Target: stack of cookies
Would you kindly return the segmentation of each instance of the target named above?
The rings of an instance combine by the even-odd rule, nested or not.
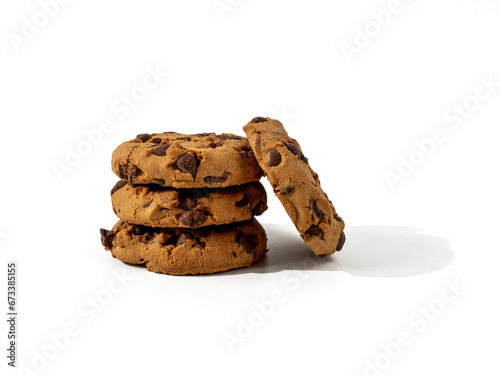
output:
[[[263,173],[246,138],[230,134],[208,133],[189,135],[167,132],[160,134],[140,134],[134,139],[121,144],[114,152],[112,158],[112,169],[120,179],[111,192],[113,210],[120,220],[111,231],[101,228],[101,240],[104,247],[116,258],[126,263],[145,265],[149,271],[178,275],[211,273],[249,266],[263,258],[267,250],[267,237],[264,230],[254,217],[263,213],[267,208],[267,198],[264,188],[259,181]]]
[[[249,266],[263,258],[267,250],[267,237],[264,230],[254,217],[263,213],[267,208],[266,192],[258,180],[265,174],[273,189],[304,241],[316,255],[329,255],[341,250],[346,240],[344,232],[345,224],[321,186],[318,174],[313,171],[298,142],[290,137],[280,121],[262,117],[256,117],[243,127],[248,139],[231,134],[217,135],[213,133],[186,135],[170,132],[159,134],[142,134],[118,147],[113,153],[112,168],[120,179],[111,192],[114,211],[120,220],[111,231],[101,229],[101,241],[114,257],[131,264],[143,264],[151,271],[176,275],[211,273]]]

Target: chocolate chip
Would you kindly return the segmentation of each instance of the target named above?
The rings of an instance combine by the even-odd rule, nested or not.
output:
[[[157,137],[152,139],[151,138],[151,142],[156,143],[158,144],[162,142],[162,139]]]
[[[129,170],[128,174],[127,179],[129,183],[129,184],[133,185],[133,180],[139,175],[140,171],[140,170],[138,167],[134,166],[132,166]]]
[[[197,198],[195,197],[186,197],[186,198],[182,200],[182,201],[178,206],[178,208],[185,210],[192,210],[197,204]]]
[[[185,200],[185,202],[186,206],[190,209],[195,209],[193,208],[197,206],[198,201],[196,197],[187,197]]]
[[[251,122],[254,123],[266,122],[267,120],[266,118],[262,117],[256,117],[252,119]]]
[[[222,183],[226,181],[228,177],[226,173],[224,172],[222,176],[218,177],[214,176],[208,176],[204,178],[204,180],[207,184],[211,184]]]
[[[219,140],[215,145],[215,148],[220,147],[223,145],[223,140]]]
[[[150,134],[144,133],[142,134],[140,134],[135,137],[137,138],[143,142],[145,142],[149,140],[152,136]]]
[[[340,236],[340,238],[336,248],[336,251],[340,251],[343,247],[345,243],[346,239],[345,233],[343,231]]]
[[[196,134],[196,136],[203,137],[207,137],[211,135],[216,134],[212,132],[210,133],[202,133]]]
[[[241,140],[242,138],[243,137],[227,134],[228,133],[223,133],[219,135],[219,139],[223,141],[224,140],[232,139],[235,140]]]
[[[188,239],[192,239],[193,237],[188,233],[182,233],[179,237],[176,243],[176,247],[181,245],[187,242]]]
[[[125,165],[121,163],[118,166],[118,176],[122,179],[127,179],[127,175],[125,171]]]
[[[300,150],[297,146],[292,143],[287,143],[286,146],[292,153],[300,158],[304,157],[303,156],[302,152]]]
[[[161,179],[155,179],[153,180],[155,184],[162,186],[165,186],[165,180]]]
[[[179,158],[176,162],[176,167],[177,165],[178,169],[185,173],[188,173],[195,177],[197,168],[197,165],[196,160],[194,156],[190,154],[186,154],[179,157]]]
[[[166,154],[166,152],[170,146],[170,144],[165,144],[160,146],[159,146],[153,149],[152,152],[154,155],[159,156],[165,156]]]
[[[240,201],[236,202],[236,206],[239,207],[243,207],[250,203],[251,199],[250,198],[247,194],[244,194],[243,198]]]
[[[313,225],[305,232],[306,236],[311,237],[317,237],[320,239],[324,238],[323,237],[323,233],[321,229],[316,225]]]
[[[177,132],[171,131],[166,131],[168,132],[163,132],[163,134],[177,134]]]
[[[243,158],[254,158],[254,153],[252,149],[250,148],[243,148],[240,153]]]
[[[141,236],[147,233],[148,230],[147,227],[140,225],[134,225],[136,224],[132,225],[132,229],[134,234],[140,236]]]
[[[111,248],[112,246],[113,241],[115,237],[115,233],[112,231],[106,230],[101,228],[100,230],[101,240],[102,245],[106,248]]]
[[[255,236],[249,236],[241,234],[237,234],[236,239],[237,243],[241,246],[246,253],[251,254],[255,254],[256,244],[256,240]]]
[[[321,219],[323,219],[325,216],[324,212],[321,211],[317,205],[317,202],[315,200],[311,200],[311,204],[312,208],[317,216]]]
[[[148,208],[151,204],[151,202],[149,202],[145,204],[144,203],[143,208]]]
[[[203,212],[199,211],[189,211],[182,214],[178,217],[179,222],[184,225],[193,228],[201,226],[206,220],[206,216]]]
[[[177,241],[177,237],[171,228],[157,228],[155,229],[159,231],[157,233],[155,236],[157,243],[163,246],[171,245],[175,245],[176,241]]]
[[[117,191],[123,187],[127,184],[126,181],[121,180],[119,181],[118,181],[112,189],[111,191],[111,195],[112,195]]]
[[[278,151],[277,151],[273,149],[268,152],[269,158],[268,166],[273,167],[274,167],[280,164],[281,162],[281,156]]]
[[[264,202],[260,202],[253,208],[252,212],[252,216],[258,216],[264,213],[266,209]]]
[[[344,222],[342,218],[336,214],[334,215],[334,219],[342,223]]]
[[[154,235],[151,233],[146,233],[140,237],[140,241],[145,244],[147,244],[153,240],[154,239]]]
[[[189,137],[181,137],[177,138],[178,140],[191,141],[191,138]]]
[[[289,185],[285,187],[282,190],[278,191],[282,194],[290,194],[294,189],[294,185],[292,184],[290,185]]]

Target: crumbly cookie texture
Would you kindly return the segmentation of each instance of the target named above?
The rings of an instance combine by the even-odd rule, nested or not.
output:
[[[245,222],[221,226],[206,227],[197,229],[165,228],[155,228],[129,224],[120,220],[111,231],[101,229],[101,241],[106,250],[111,251],[112,256],[126,263],[138,265],[145,265],[149,271],[174,275],[207,274],[249,266],[263,258],[267,250],[267,237],[263,227],[253,219]]]
[[[246,138],[226,133],[218,135],[214,133],[208,133],[189,135],[179,134],[172,131],[160,134],[140,134],[134,139],[126,142],[117,147],[112,156],[112,169],[117,176],[131,184],[155,184],[177,188],[226,187],[260,180],[263,174],[255,158]]]
[[[261,215],[267,208],[267,198],[265,189],[260,182],[254,182],[239,186],[223,188],[206,188],[178,189],[162,187],[155,185],[137,185],[133,186],[122,180],[116,184],[111,193],[113,208],[116,215],[127,223],[157,227],[171,227],[194,228],[215,225],[221,225],[250,220],[254,216]]]
[[[283,126],[279,121],[268,118],[256,117],[243,127],[256,158],[266,175],[274,190],[303,239],[313,252],[319,255],[328,255],[342,249],[345,241],[344,229],[345,225],[342,219],[338,216],[334,207],[321,187],[319,177],[310,167],[307,159],[304,155],[298,142],[294,139],[290,138]]]

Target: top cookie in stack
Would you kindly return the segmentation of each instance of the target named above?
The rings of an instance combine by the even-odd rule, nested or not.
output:
[[[219,188],[244,184],[249,182],[258,181],[263,175],[246,138],[230,134],[223,134],[207,133],[191,135],[185,135],[172,132],[167,132],[160,134],[139,134],[136,139],[124,143],[115,150],[112,156],[112,168],[115,174],[130,184],[155,184],[177,188],[196,188],[215,187]]]
[[[134,139],[121,144],[114,152],[112,158],[112,169],[121,179],[111,191],[113,208],[120,220],[111,231],[101,230],[102,244],[117,258],[127,263],[144,264],[152,271],[179,275],[186,274],[210,273],[247,266],[261,259],[266,251],[267,239],[264,230],[253,217],[262,214],[267,208],[267,199],[265,191],[259,180],[263,175],[246,138],[230,134],[208,133],[189,135],[168,132],[160,134],[140,134]]]

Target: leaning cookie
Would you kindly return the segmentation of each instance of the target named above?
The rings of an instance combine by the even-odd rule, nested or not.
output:
[[[186,135],[170,132],[159,134],[140,134],[134,139],[121,144],[112,154],[112,169],[117,176],[131,184],[157,184],[170,187],[181,188],[224,187],[243,184],[259,180],[263,174],[255,158],[246,138],[230,134],[217,135],[213,133]]]
[[[127,223],[157,227],[173,227],[194,228],[213,225],[220,225],[249,220],[254,216],[261,215],[267,208],[267,198],[265,190],[260,182],[249,183],[244,185],[224,188],[208,188],[178,189],[162,187],[155,185],[139,185],[131,186],[121,179],[111,191],[113,208],[116,215]]]
[[[138,265],[145,265],[149,271],[174,275],[207,274],[249,266],[263,258],[267,250],[267,237],[263,227],[253,218],[246,222],[222,226],[207,227],[198,229],[162,228],[154,228],[134,225],[119,221],[110,232],[101,228],[101,241],[106,250],[110,250],[114,257],[126,263]]]
[[[328,255],[342,249],[345,241],[344,222],[337,214],[335,209],[331,202],[323,191],[317,174],[310,168],[308,160],[303,154],[297,141],[289,137],[283,126],[279,121],[261,117],[256,117],[243,128],[259,164],[264,171],[275,192],[304,240],[314,253],[318,255]]]

